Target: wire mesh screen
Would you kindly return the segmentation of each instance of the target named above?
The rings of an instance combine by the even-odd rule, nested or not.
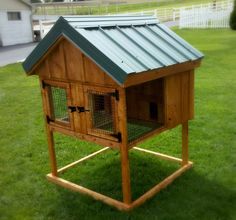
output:
[[[64,88],[54,87],[51,86],[51,93],[53,109],[54,120],[58,120],[64,122],[69,122],[69,118],[67,106],[67,98],[66,91]]]
[[[156,129],[161,126],[161,124],[142,120],[129,119],[129,117],[127,121],[127,125],[128,141],[129,143],[135,140],[152,131]]]
[[[104,93],[91,91],[89,96],[90,106],[91,109],[92,127],[97,133],[106,134],[114,134],[115,132],[114,112],[114,101],[109,93]]]

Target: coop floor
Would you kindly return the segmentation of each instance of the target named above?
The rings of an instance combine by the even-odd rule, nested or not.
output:
[[[130,119],[130,117],[127,121],[128,139],[128,141],[129,143],[135,140],[152,131],[156,129],[161,127],[162,125],[161,123],[145,121],[134,119]],[[104,124],[102,126],[98,127],[98,128],[103,130],[109,133],[110,132],[112,132],[112,128],[113,128],[112,122]]]
[[[127,130],[128,128],[128,141],[129,143],[152,131],[162,126],[162,124],[154,122],[150,122],[138,120],[132,119],[128,119]]]

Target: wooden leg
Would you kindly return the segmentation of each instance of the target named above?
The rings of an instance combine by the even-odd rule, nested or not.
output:
[[[186,165],[187,163],[188,165],[188,159],[189,161],[188,154],[188,121],[187,121],[183,123],[182,126],[182,166]]]
[[[122,135],[121,140],[122,138],[122,142],[120,148],[121,163],[122,181],[123,201],[126,205],[131,203],[131,195],[130,176],[129,158],[128,155],[128,145],[127,128],[127,124],[126,105],[126,101],[125,88],[124,90],[123,88],[119,90],[119,99],[118,106],[119,128]]]
[[[54,140],[53,133],[47,126],[47,133],[48,147],[50,160],[51,168],[51,172],[53,176],[57,176],[57,167],[56,158],[54,146]]]
[[[123,202],[126,204],[130,204],[131,202],[131,195],[130,178],[130,170],[129,163],[128,152],[128,148],[123,147],[123,145],[122,144],[120,152],[121,154],[121,161],[122,179],[122,184],[123,198]]]

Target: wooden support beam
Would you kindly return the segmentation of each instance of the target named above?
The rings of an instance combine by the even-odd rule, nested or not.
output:
[[[163,159],[175,162],[182,163],[182,159],[174,157],[164,154],[152,151],[137,147],[133,147],[132,149],[133,149],[147,153],[152,154]]]
[[[158,184],[151,189],[136,200],[132,203],[130,209],[132,209],[138,206],[139,206],[144,203],[144,202],[152,197],[161,190],[166,187],[171,183],[179,176],[184,172],[192,167],[192,163],[191,162],[183,166],[175,172]]]
[[[93,157],[96,156],[96,155],[101,153],[111,148],[107,147],[106,147],[89,155],[86,155],[88,156],[82,158],[67,165],[57,170],[58,173],[61,173],[70,168],[78,164],[79,163],[80,163]]]
[[[47,177],[48,180],[61,186],[68,189],[93,197],[95,200],[99,200],[109,205],[113,206],[122,211],[128,211],[129,209],[129,205],[126,205],[126,204],[114,199],[91,190],[84,187],[71,182],[55,176],[51,174],[48,174]]]
[[[187,121],[183,123],[182,126],[182,166],[186,165],[187,164],[188,164],[189,157],[188,156],[188,121]]]
[[[119,99],[118,108],[119,128],[122,135],[120,149],[121,162],[122,180],[122,182],[123,200],[125,204],[130,204],[132,199],[131,200],[130,172],[129,161],[128,152],[129,150],[128,145],[127,128],[127,124],[126,105],[126,98],[125,89],[120,89],[119,92]]]
[[[57,176],[57,166],[56,157],[54,145],[54,140],[53,133],[48,126],[47,124],[46,127],[47,136],[48,146],[50,160],[51,168],[52,175]]]

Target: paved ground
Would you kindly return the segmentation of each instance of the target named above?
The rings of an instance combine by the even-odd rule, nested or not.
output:
[[[0,66],[4,66],[8,64],[19,62],[23,61],[30,53],[33,50],[37,44],[38,43],[30,43],[28,44],[16,45],[12,46],[0,47]]]
[[[16,45],[14,46],[0,47],[0,66],[4,66],[8,64],[19,62],[22,62],[30,53],[35,47],[38,44],[36,43],[28,43],[30,44]],[[178,25],[178,22],[175,21],[172,21],[164,23],[169,27],[176,26]]]

